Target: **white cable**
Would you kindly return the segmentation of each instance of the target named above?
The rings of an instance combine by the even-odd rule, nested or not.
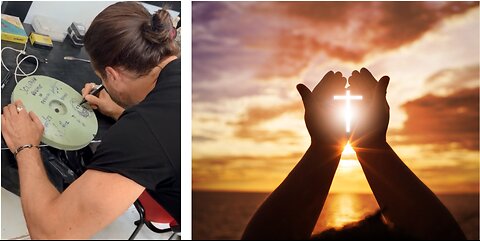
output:
[[[0,54],[1,55],[3,56],[3,52],[5,49],[9,49],[14,51],[17,52],[22,53],[22,50],[18,50],[11,47],[5,47],[1,49]],[[4,68],[8,71],[10,70],[8,68],[3,61],[3,58],[1,58],[1,63]]]
[[[16,65],[14,73],[15,82],[18,83],[17,75],[18,76],[25,76],[23,77],[29,76],[33,74],[37,71],[39,64],[38,58],[36,56],[32,55],[26,55],[26,51],[25,53],[27,43],[25,43],[23,50],[13,49],[15,48],[10,47],[6,47],[2,48],[0,52],[0,57],[5,49],[9,49],[15,51],[19,53],[16,58]],[[36,62],[36,65],[34,70],[27,74],[20,67],[21,63],[28,58],[34,58]],[[1,63],[4,68],[8,71],[10,71],[3,61],[3,58],[1,58]],[[19,58],[22,54],[27,56],[23,57],[19,62]],[[21,73],[17,73],[18,71],[19,69]]]
[[[38,58],[36,56],[32,55],[28,55],[26,56],[19,61],[21,62],[17,62],[17,65],[14,72],[15,78],[15,82],[18,84],[17,76],[29,76],[35,73],[38,68],[39,64]],[[20,68],[20,64],[29,57],[31,57],[35,59],[36,61],[36,65],[35,69],[31,72],[27,74]],[[19,70],[23,73],[21,74],[17,74],[18,69]],[[18,58],[17,59],[18,61]]]

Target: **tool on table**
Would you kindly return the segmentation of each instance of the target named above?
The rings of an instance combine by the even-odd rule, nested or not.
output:
[[[5,87],[9,80],[12,75],[12,71],[8,71],[4,78],[2,79],[1,84],[1,89],[3,89]]]
[[[78,58],[71,56],[66,56],[65,55],[64,60],[76,60],[85,62],[90,63],[90,60]]]

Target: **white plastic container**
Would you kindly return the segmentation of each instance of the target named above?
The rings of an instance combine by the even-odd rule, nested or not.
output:
[[[67,34],[67,33],[62,27],[57,25],[55,20],[47,17],[37,15],[37,16],[33,17],[32,22],[32,26],[35,32],[42,34],[47,35],[51,37],[52,41],[63,42]]]

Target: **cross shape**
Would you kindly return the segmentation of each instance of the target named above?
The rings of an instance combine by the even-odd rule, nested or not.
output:
[[[345,108],[346,129],[346,132],[349,133],[350,131],[351,109],[350,111],[351,104],[350,101],[353,100],[362,100],[362,96],[351,96],[350,94],[350,90],[346,90],[346,95],[344,96],[334,96],[334,100],[344,100],[346,101]]]

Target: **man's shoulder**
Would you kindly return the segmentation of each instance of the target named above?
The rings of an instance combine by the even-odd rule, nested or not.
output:
[[[131,129],[129,128],[133,128],[137,127],[135,126],[144,122],[144,121],[140,114],[138,110],[131,108],[125,110],[114,125],[113,124],[111,128],[108,132],[116,130],[121,131],[122,129],[125,130],[124,128]]]
[[[144,118],[138,111],[132,110],[126,110],[115,124],[110,127],[104,138],[106,142],[129,142],[134,141],[139,139],[148,140],[151,135],[152,131],[147,124]]]
[[[130,123],[141,124],[145,124],[153,129],[157,129],[156,126],[163,126],[171,128],[175,126],[180,123],[180,110],[181,104],[179,98],[163,99],[153,96],[149,95],[146,99],[138,104],[127,109],[125,111],[122,115],[119,121],[123,121],[123,125],[129,125]]]

